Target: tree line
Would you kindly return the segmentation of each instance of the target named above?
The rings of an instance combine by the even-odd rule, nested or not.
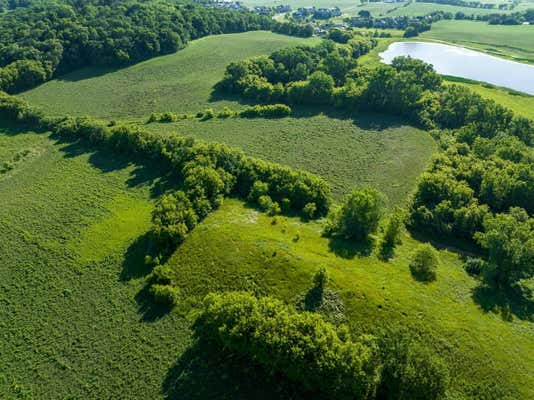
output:
[[[317,313],[307,312],[300,313],[276,299],[268,297],[257,298],[247,293],[230,292],[221,294],[211,294],[206,297],[200,314],[193,327],[195,337],[200,343],[222,348],[248,358],[259,364],[270,374],[276,374],[298,384],[300,389],[314,398],[337,399],[418,399],[432,400],[444,398],[449,381],[449,372],[446,366],[435,353],[408,334],[398,331],[385,333],[378,336],[353,334],[346,326],[335,326],[327,322]]]
[[[430,167],[419,179],[410,210],[409,224],[411,228],[443,237],[459,238],[476,243],[488,250],[488,258],[495,269],[506,269],[499,280],[510,283],[534,274],[534,239],[517,241],[526,236],[534,238],[532,217],[534,201],[534,121],[514,115],[512,111],[480,96],[469,89],[458,85],[443,85],[441,78],[430,65],[414,59],[403,57],[396,58],[391,65],[368,66],[359,67],[350,54],[350,46],[326,41],[316,47],[297,47],[274,52],[271,56],[252,59],[230,64],[219,87],[223,90],[265,102],[274,100],[290,104],[314,105],[318,104],[356,111],[371,111],[398,115],[432,132],[443,150],[435,156]],[[495,226],[494,219],[514,220],[507,235],[499,234],[503,242],[490,241],[486,235]],[[512,261],[505,262],[492,254],[507,253]]]
[[[212,34],[232,33],[256,30],[269,30],[295,36],[311,36],[310,28],[294,24],[278,23],[265,16],[252,13],[204,7],[190,4],[183,5],[157,1],[145,2],[138,0],[117,1],[107,0],[52,0],[48,2],[31,2],[28,7],[19,7],[0,16],[0,89],[9,93],[15,93],[32,88],[55,76],[88,66],[121,66],[159,55],[171,53],[183,48],[189,41]]]

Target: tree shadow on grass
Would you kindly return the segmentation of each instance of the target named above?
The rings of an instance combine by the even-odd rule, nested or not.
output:
[[[357,256],[364,257],[371,255],[374,245],[374,240],[369,238],[363,241],[359,241],[349,240],[337,237],[331,237],[329,240],[329,250],[339,257],[347,259],[352,259]]]
[[[524,320],[534,322],[534,301],[531,290],[523,289],[518,285],[506,288],[500,288],[492,282],[483,281],[472,292],[472,297],[475,303],[485,312],[491,312],[500,314],[503,320],[510,321],[515,317]]]
[[[162,385],[162,391],[167,400],[251,399],[258,400],[273,400],[277,399],[300,400],[312,398],[319,399],[319,397],[303,392],[299,386],[288,381],[282,376],[267,373],[262,367],[255,364],[248,359],[235,353],[223,350],[219,347],[201,342],[195,342],[177,361],[169,370]]]
[[[136,296],[135,299],[138,305],[138,311],[141,316],[141,320],[144,322],[155,322],[162,318],[166,315],[172,310],[172,306],[168,305],[159,304],[155,302],[152,296],[150,295],[149,290],[150,285],[146,285]]]

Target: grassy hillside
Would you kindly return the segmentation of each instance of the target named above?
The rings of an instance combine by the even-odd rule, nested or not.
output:
[[[468,87],[484,97],[493,100],[499,104],[509,108],[519,115],[529,118],[534,119],[534,96],[503,88],[496,87],[489,84],[465,81],[454,79],[448,83],[457,84]]]
[[[534,63],[534,26],[520,26],[491,25],[484,22],[462,21],[441,21],[432,25],[432,29],[422,34],[421,38],[445,41],[447,42],[459,44],[482,50],[489,53],[525,62]]]
[[[264,54],[268,54],[277,49],[304,43],[314,44],[317,39],[304,39],[275,34],[268,32],[259,31],[238,34],[211,36],[191,42],[185,49],[174,54],[153,59],[125,68],[114,71],[92,68],[83,69],[49,82],[21,95],[33,104],[42,106],[48,113],[65,114],[90,115],[102,118],[126,118],[145,117],[153,111],[195,112],[210,105],[216,108],[235,104],[229,101],[210,103],[210,97],[213,85],[222,78],[226,67],[230,62]]]
[[[348,320],[356,330],[369,330],[378,323],[392,324],[397,321],[406,326],[424,325],[431,335],[433,344],[447,360],[455,363],[453,374],[453,388],[468,387],[483,382],[495,386],[494,395],[515,386],[518,390],[512,397],[528,399],[533,395],[534,325],[514,315],[509,323],[502,319],[499,307],[491,303],[478,283],[463,271],[459,257],[448,251],[440,251],[440,263],[437,281],[428,285],[415,281],[410,274],[408,267],[409,256],[417,242],[407,237],[394,258],[385,264],[373,255],[368,256],[366,248],[357,248],[321,237],[320,223],[303,224],[295,219],[273,218],[244,207],[238,201],[227,201],[223,207],[200,225],[167,263],[173,268],[182,291],[190,297],[189,301],[194,304],[210,290],[245,289],[261,294],[274,294],[290,303],[295,303],[310,287],[313,274],[320,265],[326,265],[333,280],[333,287],[342,295]]]
[[[12,170],[0,176],[0,221],[0,330],[0,398],[47,399],[161,398],[160,388],[163,378],[179,353],[187,346],[189,338],[189,324],[176,314],[160,319],[153,319],[138,296],[145,283],[133,265],[144,255],[133,252],[132,243],[149,228],[152,205],[151,192],[158,180],[148,171],[108,154],[90,152],[78,145],[56,143],[47,135],[13,131],[3,127],[0,131],[0,163],[12,159],[17,152],[31,150],[27,156],[15,164]]]
[[[278,119],[214,119],[207,121],[185,120],[172,124],[150,124],[145,127],[156,132],[171,131],[209,141],[223,142],[235,147],[240,147],[248,154],[314,172],[324,177],[332,184],[336,197],[340,197],[356,186],[369,186],[377,188],[385,193],[392,204],[401,204],[406,201],[408,193],[414,188],[416,177],[422,172],[435,149],[435,145],[428,133],[405,125],[396,119],[380,115],[358,115],[349,117],[345,115],[307,115],[312,110],[306,110],[297,117]]]

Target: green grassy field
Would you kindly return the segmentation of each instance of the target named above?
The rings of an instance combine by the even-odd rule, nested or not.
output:
[[[501,11],[497,9],[489,9],[465,7],[443,4],[419,2],[410,2],[404,7],[397,8],[386,15],[389,16],[422,16],[438,11],[450,12],[454,14],[457,12],[462,12],[467,15],[483,15],[497,13],[510,12],[508,11]]]
[[[534,63],[534,26],[516,26],[490,25],[484,22],[462,21],[441,21],[432,25],[432,29],[422,34],[421,38],[426,39],[439,40],[462,45],[481,50],[498,56],[505,57],[525,62]]]
[[[468,87],[484,97],[492,100],[512,110],[517,114],[529,118],[534,119],[534,96],[498,87],[483,83],[464,81],[466,82],[454,80],[445,83],[456,84]]]
[[[214,119],[207,121],[185,120],[172,124],[149,124],[144,127],[156,132],[177,132],[182,135],[195,137],[208,141],[223,142],[235,147],[241,148],[248,154],[317,173],[325,178],[332,184],[335,196],[339,198],[353,188],[359,186],[369,186],[377,188],[385,193],[391,204],[403,204],[414,187],[416,178],[424,169],[435,149],[435,145],[428,133],[410,127],[395,119],[380,115],[358,115],[349,117],[344,115],[310,115],[306,113],[297,117],[278,119],[244,119],[240,118]]]
[[[8,160],[18,151],[31,149],[32,153],[6,174],[0,175],[0,221],[0,304],[0,399],[43,399],[164,398],[160,393],[162,378],[189,341],[189,323],[174,313],[162,320],[150,319],[138,294],[144,286],[143,278],[132,266],[144,255],[132,253],[132,243],[149,229],[152,206],[152,191],[159,180],[157,171],[150,171],[108,154],[90,152],[82,146],[57,143],[47,135],[0,128],[0,161]]]
[[[236,106],[235,102],[228,101],[210,102],[213,85],[223,77],[225,68],[230,62],[264,54],[268,54],[277,49],[304,43],[312,44],[318,42],[315,38],[303,39],[260,31],[237,34],[223,35],[206,37],[192,42],[183,50],[171,55],[155,58],[120,70],[112,71],[93,68],[83,69],[44,84],[21,95],[31,103],[41,106],[49,113],[62,114],[90,115],[102,118],[128,118],[145,117],[153,111],[195,112],[208,106],[218,108],[225,106]]]
[[[321,237],[321,223],[302,223],[298,220],[278,217],[273,226],[273,218],[243,206],[239,201],[226,201],[221,209],[207,218],[169,260],[168,264],[175,270],[177,283],[193,305],[210,290],[251,290],[259,294],[273,294],[292,304],[310,287],[313,274],[320,265],[326,265],[333,280],[333,287],[342,295],[347,317],[354,329],[367,331],[377,324],[391,324],[398,322],[405,326],[416,326],[422,323],[430,332],[432,343],[449,362],[454,362],[453,383],[450,398],[458,398],[455,389],[482,382],[493,384],[499,389],[517,388],[512,398],[529,398],[533,395],[534,325],[515,316],[511,322],[504,322],[497,306],[492,313],[479,283],[464,272],[459,257],[448,251],[440,251],[440,263],[437,282],[427,285],[413,280],[408,268],[409,256],[417,242],[406,236],[394,259],[384,263],[374,255],[366,256],[366,249],[344,246]]]

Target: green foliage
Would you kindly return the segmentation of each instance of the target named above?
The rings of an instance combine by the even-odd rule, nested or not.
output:
[[[409,331],[396,328],[388,328],[387,332],[380,337],[379,341],[382,363],[381,381],[378,390],[378,398],[396,400],[436,400],[445,398],[445,394],[449,384],[449,372],[445,363],[432,351],[421,343],[419,338]]]
[[[334,326],[324,322],[319,315],[311,313],[298,313],[277,300],[267,297],[257,299],[250,294],[240,293],[225,293],[206,296],[202,312],[195,323],[194,331],[197,338],[216,343],[223,347],[246,356],[263,365],[268,371],[284,375],[291,380],[300,383],[305,390],[321,393],[331,398],[344,399],[371,399],[374,394],[379,372],[375,346],[366,338],[354,338],[340,337]]]
[[[511,208],[509,213],[496,214],[495,216],[489,215],[484,221],[484,232],[476,234],[476,238],[479,242],[488,252],[488,261],[489,267],[493,269],[495,274],[495,278],[499,284],[508,285],[512,284],[521,279],[527,279],[534,276],[534,235],[531,234],[534,230],[534,219],[528,216],[524,209],[517,208]]]
[[[313,282],[316,288],[319,288],[324,289],[326,286],[329,280],[328,272],[326,268],[327,267],[321,266],[314,275],[313,278]]]
[[[179,292],[178,288],[168,285],[156,284],[152,284],[149,289],[149,293],[153,298],[156,303],[159,304],[172,307],[178,304],[179,300]]]
[[[264,118],[282,118],[291,115],[291,109],[289,106],[282,104],[274,104],[272,105],[261,105],[249,106],[239,113],[240,117],[251,118],[261,117]]]
[[[365,240],[378,229],[379,223],[384,211],[384,199],[380,192],[374,189],[362,189],[360,190],[354,190],[344,198],[342,204],[328,215],[328,221],[325,230],[326,234],[332,236],[339,236],[346,239],[361,240]]]
[[[436,273],[439,262],[437,251],[429,244],[420,244],[412,255],[409,266],[411,273],[416,279],[427,282],[435,281],[436,277]]]
[[[486,265],[485,261],[479,258],[469,257],[468,257],[464,263],[463,267],[465,271],[471,275],[479,275],[487,268]]]
[[[176,193],[162,196],[156,204],[152,216],[152,220],[155,226],[156,233],[161,244],[166,248],[171,249],[183,241],[188,232],[192,230],[196,225],[198,221],[198,217],[189,199],[184,192],[178,191]]]
[[[399,207],[395,207],[390,211],[386,225],[382,237],[382,245],[386,247],[393,247],[400,242],[400,238],[403,231],[406,217],[406,213],[403,209]]]

